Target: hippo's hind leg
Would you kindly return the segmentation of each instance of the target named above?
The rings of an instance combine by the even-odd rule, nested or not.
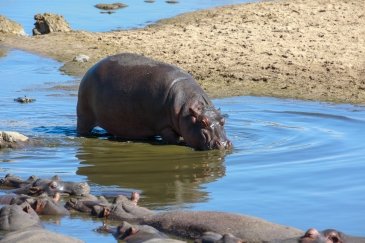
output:
[[[92,129],[96,126],[96,122],[92,111],[88,105],[83,104],[83,102],[78,102],[77,107],[77,132],[79,136],[87,136],[91,134]]]

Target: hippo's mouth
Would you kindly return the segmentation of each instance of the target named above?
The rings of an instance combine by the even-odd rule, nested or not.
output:
[[[210,124],[209,129],[212,133],[213,134],[217,134],[212,136],[211,136],[209,131],[208,131],[204,129],[202,133],[205,140],[205,145],[207,150],[218,149],[228,149],[232,147],[232,143],[227,139],[226,139],[224,131],[219,122],[215,121]],[[222,139],[219,138],[224,138]]]
[[[212,142],[212,145],[210,145],[212,149],[228,149],[232,147],[230,146],[232,146],[230,141],[228,140],[224,141],[214,140],[216,141]]]

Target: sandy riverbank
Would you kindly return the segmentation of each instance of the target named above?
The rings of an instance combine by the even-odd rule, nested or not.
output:
[[[0,34],[0,45],[27,50],[54,58],[65,63],[63,70],[70,74],[82,75],[94,63],[105,56],[123,52],[135,52],[177,65],[190,72],[212,97],[243,95],[258,95],[365,104],[365,13],[363,0],[280,0],[274,1],[228,6],[185,14],[174,18],[161,21],[157,24],[141,29],[103,33],[93,33],[81,31],[58,33],[34,37],[23,37]],[[78,54],[90,55],[90,61],[82,65],[71,60]]]

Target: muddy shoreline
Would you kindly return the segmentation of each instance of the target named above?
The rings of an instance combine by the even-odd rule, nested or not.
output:
[[[69,74],[80,76],[93,64],[106,56],[122,52],[134,52],[176,65],[190,72],[208,93],[211,97],[222,97],[242,95],[270,96],[346,103],[365,104],[365,13],[362,0],[341,1],[337,0],[278,0],[228,6],[184,14],[173,18],[160,21],[156,24],[139,29],[101,33],[78,31],[63,33],[54,33],[42,36],[28,37],[0,34],[0,45],[21,49],[53,58],[64,63],[62,70]],[[78,63],[71,60],[79,54],[89,55],[90,59],[87,63]]]

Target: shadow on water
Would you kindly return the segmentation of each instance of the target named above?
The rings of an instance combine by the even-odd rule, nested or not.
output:
[[[181,207],[183,204],[207,201],[209,195],[206,191],[202,190],[202,184],[214,181],[225,175],[224,152],[216,151],[202,152],[198,152],[186,147],[181,146],[159,145],[153,145],[146,143],[135,143],[113,141],[97,139],[84,139],[76,154],[76,155],[83,167],[78,168],[77,174],[87,176],[90,181],[97,184],[111,186],[111,185],[142,190],[144,195],[143,204],[150,207],[163,205]]]

